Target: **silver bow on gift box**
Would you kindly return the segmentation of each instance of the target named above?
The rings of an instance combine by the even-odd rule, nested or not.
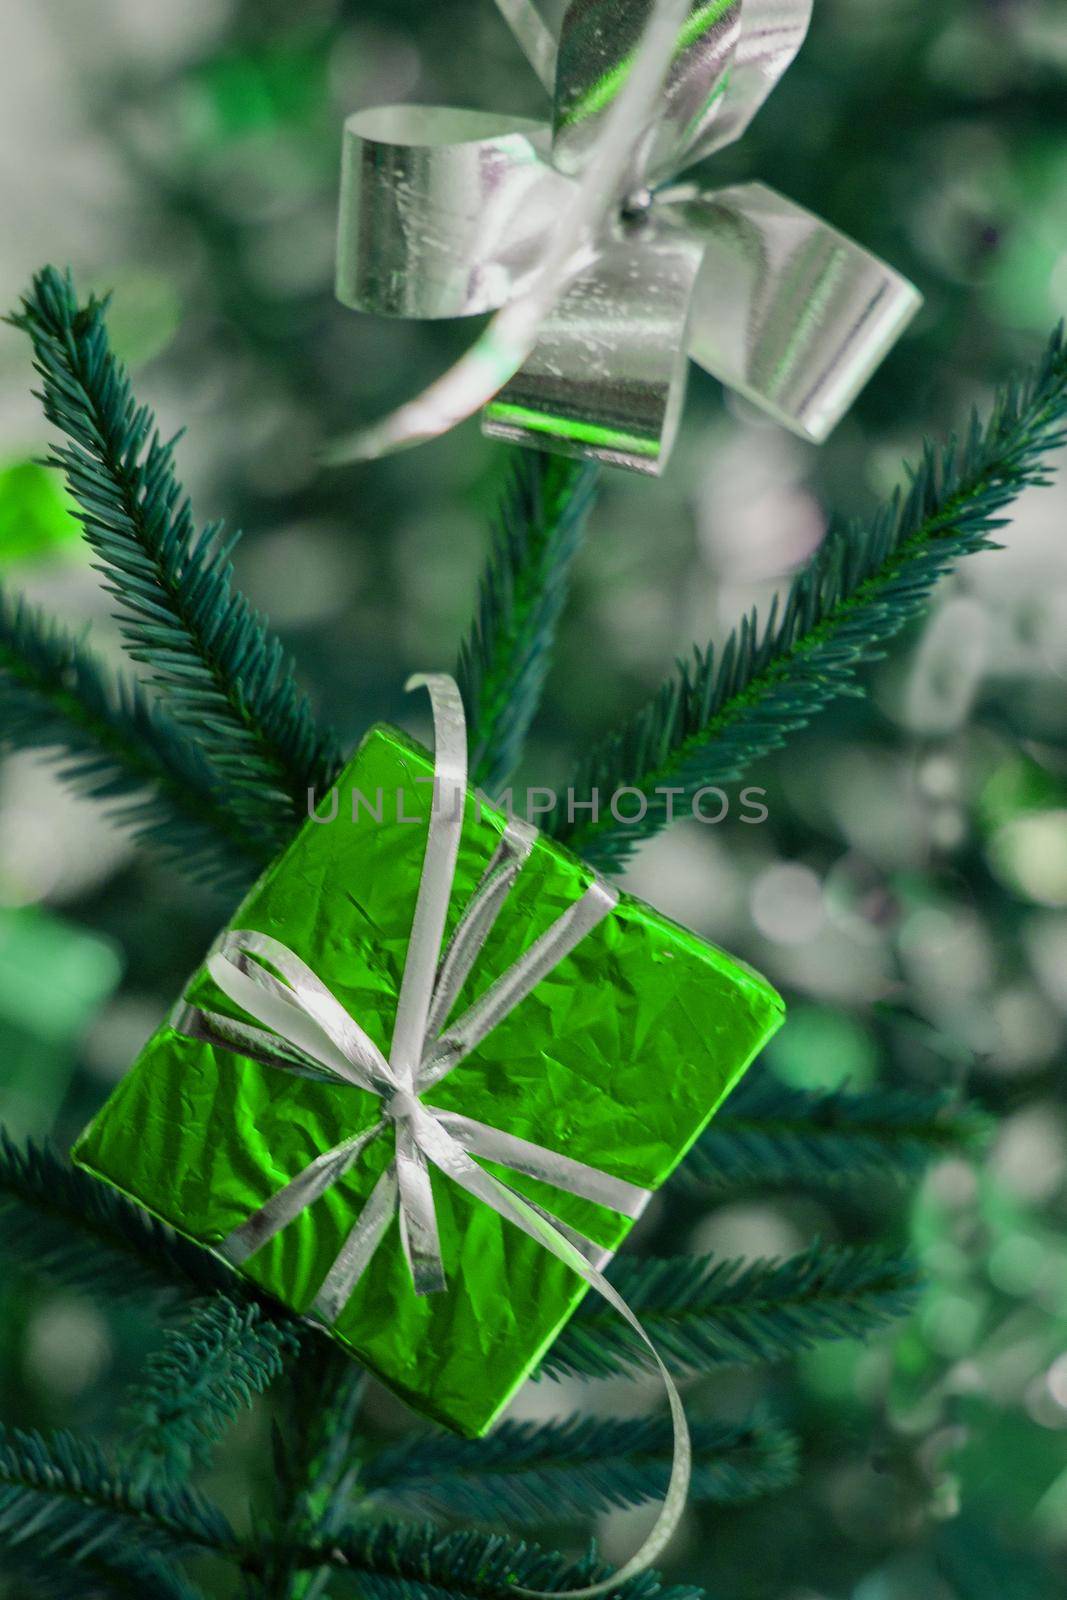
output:
[[[447,376],[383,423],[335,447],[334,460],[372,457],[438,435],[485,404],[484,430],[494,437],[658,474],[667,462],[681,415],[690,358],[799,436],[824,441],[920,306],[919,292],[891,268],[808,212],[758,182],[717,189],[670,184],[676,173],[738,139],[793,59],[805,36],[814,0],[570,0],[557,45],[531,0],[496,0],[554,100],[552,124],[438,107],[388,106],[357,113],[345,125],[337,291],[344,304],[378,314],[411,318],[449,318],[498,311],[484,336]]]

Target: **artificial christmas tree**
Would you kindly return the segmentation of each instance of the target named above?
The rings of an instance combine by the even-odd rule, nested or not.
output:
[[[159,1293],[180,1299],[104,1457],[56,1436],[9,1440],[2,1459],[4,1563],[18,1585],[65,1593],[189,1589],[175,1573],[184,1552],[209,1593],[391,1592],[481,1594],[574,1581],[562,1565],[477,1534],[437,1536],[393,1520],[400,1513],[530,1525],[570,1549],[591,1515],[663,1493],[670,1439],[661,1419],[510,1424],[484,1442],[391,1436],[396,1425],[311,1333],[213,1275],[213,1261],[41,1152],[5,1151],[3,1240],[25,1285],[39,1268],[107,1303]],[[730,1595],[852,1592],[867,1572],[911,1591],[1058,1593],[999,1546],[1001,1504],[979,1543],[973,1513],[952,1524],[930,1517],[927,1436],[938,1416],[926,1391],[919,1424],[901,1435],[879,1422],[873,1454],[879,1521],[845,1501],[846,1476],[873,1423],[835,1388],[826,1351],[791,1385],[753,1369],[843,1334],[866,1335],[910,1302],[915,1270],[897,1254],[905,1206],[882,1183],[968,1144],[979,1121],[931,1084],[959,1077],[960,1060],[903,1008],[872,1005],[867,997],[796,1009],[816,1055],[855,1062],[862,1092],[826,1094],[784,1054],[749,1077],[692,1153],[645,1248],[699,1253],[618,1261],[611,1271],[628,1301],[663,1332],[676,1373],[706,1379],[693,1396],[696,1499],[715,1503],[708,1583]],[[106,361],[99,308],[82,313],[60,288],[33,296],[40,353],[55,365],[55,403],[93,470],[80,483],[98,557],[110,565],[132,645],[155,682],[115,686],[82,640],[13,605],[3,611],[3,733],[11,743],[60,751],[88,789],[119,801],[135,826],[200,875],[201,924],[183,937],[181,897],[137,872],[119,901],[137,972],[150,971],[157,1018],[239,895],[296,831],[310,786],[327,787],[338,769],[337,743],[306,718],[277,653],[198,541],[160,452],[146,478],[135,471],[151,427],[133,438]],[[1023,74],[1025,17],[997,12],[996,65],[959,71],[959,9],[945,4],[840,30],[823,19],[814,54],[752,130],[757,154],[738,156],[737,180],[764,175],[937,290],[934,310],[861,410],[870,462],[896,452],[900,435],[956,409],[1026,348],[987,307],[1023,293],[1011,230],[1020,208],[1040,206],[1036,147],[1061,113],[1048,63]],[[636,783],[650,803],[637,827],[561,808],[550,828],[601,869],[621,865],[668,824],[659,786],[724,782],[788,738],[790,759],[769,834],[786,855],[844,852],[846,836],[792,782],[850,738],[910,761],[908,737],[842,700],[820,747],[798,731],[912,615],[942,567],[981,547],[1059,430],[1064,360],[1055,346],[1032,388],[1005,396],[967,454],[927,460],[910,500],[833,537],[789,591],[785,619],[681,668],[584,763],[576,797],[601,783]],[[223,305],[246,370],[226,402],[267,390],[297,397],[324,437],[350,424],[356,369],[383,383],[389,358],[311,362],[308,351],[352,338],[322,310],[328,294],[265,286],[255,212],[236,212],[219,174],[240,119],[232,85],[254,83],[284,145],[307,102],[277,89],[304,74],[324,97],[328,52],[372,10],[386,34],[446,40],[470,7],[427,15],[361,3],[355,13],[340,4],[291,49],[263,7],[237,8],[226,42],[148,96],[151,105],[196,104],[182,134],[134,152],[155,167],[144,226],[187,218],[207,261],[197,304]],[[472,770],[495,791],[509,780],[536,706],[590,497],[591,472],[531,455],[517,465],[459,674],[472,719]],[[951,870],[985,916],[1002,918],[1005,971],[1018,969],[1017,903],[971,852],[936,847],[923,889],[905,872],[856,879],[865,937],[907,910],[910,939]],[[1001,192],[993,219],[969,213],[956,191],[915,219],[915,196],[941,194],[930,164],[956,122],[1008,123],[1017,205]],[[405,524],[432,502],[434,539],[445,500],[470,492],[476,439],[448,458],[464,468],[362,477],[360,552],[402,549]],[[784,1187],[802,1196],[791,1213],[803,1237],[818,1229],[844,1244],[815,1244],[781,1263],[704,1261],[703,1222],[759,1200],[768,1212]],[[229,471],[249,520],[314,532],[350,517],[353,478],[246,480],[236,452]],[[538,737],[582,748],[648,674],[626,653],[619,682],[576,697],[569,671],[551,683]],[[587,1303],[551,1351],[553,1373],[620,1375],[636,1355],[625,1327]],[[930,1213],[958,1203],[962,1169],[950,1167],[956,1191],[930,1191],[919,1212],[924,1267],[944,1285],[943,1322],[963,1328],[962,1213],[951,1240]],[[990,1278],[972,1286],[1008,1320],[1024,1313],[1019,1219],[1000,1204],[972,1224],[993,1228]],[[354,653],[348,618],[305,635],[300,657],[341,716],[348,716]],[[1043,771],[1055,718],[1032,698],[992,695],[995,736],[1009,752],[1019,737]],[[212,1455],[228,1503],[250,1486],[263,1518],[248,1536],[173,1486]],[[379,602],[390,651],[415,648],[436,612],[416,583],[396,583]],[[389,704],[399,671],[361,611],[357,628],[364,725]],[[277,1452],[268,1492],[257,1469],[238,1414],[285,1371],[276,1389]],[[626,517],[612,488],[596,563],[581,570],[569,632],[604,640],[592,577]],[[952,1352],[927,1342],[929,1313],[901,1346],[914,1386],[952,1395]],[[857,436],[842,436],[819,477],[820,492],[865,504]],[[5,1413],[30,1425],[60,1420],[58,1401],[33,1402],[32,1368],[14,1364],[4,1375]],[[189,382],[218,347],[217,320],[192,318],[176,363]],[[780,1423],[746,1412],[756,1386],[804,1439],[805,1479],[796,1488],[796,1442]],[[850,1044],[845,1021],[859,1019],[877,1056],[878,1087]],[[651,541],[649,562],[669,564],[667,501]],[[1005,817],[1001,774],[982,804],[983,829]],[[102,1095],[91,1083],[63,1122],[70,1134]],[[429,48],[449,99],[467,85],[446,82],[457,54]],[[985,1073],[982,1090],[1010,1112],[1020,1096]],[[332,206],[335,123],[328,125],[322,187]],[[747,1367],[743,1391],[709,1376],[729,1362]],[[1027,1463],[1057,1437],[1030,1427]],[[730,1415],[702,1410],[711,1389],[726,1391]],[[886,1576],[896,1542],[916,1566]],[[276,164],[267,184],[277,202],[286,173]]]

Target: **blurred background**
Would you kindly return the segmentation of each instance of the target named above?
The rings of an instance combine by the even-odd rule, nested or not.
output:
[[[693,1516],[667,1565],[724,1600],[1052,1600],[1067,1576],[1067,821],[1067,482],[1025,496],[1002,553],[980,557],[941,589],[930,617],[869,679],[870,699],[843,705],[748,778],[769,792],[764,827],[680,825],[644,851],[626,885],[760,967],[787,993],[792,1019],[760,1068],[797,1087],[958,1084],[997,1116],[997,1135],[980,1162],[943,1162],[915,1192],[753,1195],[680,1213],[686,1248],[729,1255],[790,1253],[814,1238],[912,1244],[928,1280],[917,1316],[882,1341],[830,1346],[785,1368],[716,1381],[707,1403],[730,1415],[767,1398],[805,1441],[800,1485],[763,1503]],[[329,473],[317,465],[318,445],[412,392],[464,347],[472,327],[377,322],[340,309],[331,292],[340,121],[353,108],[407,98],[539,114],[540,90],[488,0],[182,0],[5,0],[0,75],[0,306],[10,307],[40,264],[73,265],[80,289],[114,289],[114,341],[168,431],[188,427],[178,460],[199,517],[244,527],[238,578],[285,636],[318,707],[351,744],[374,718],[403,719],[406,674],[450,667],[467,622],[507,453],[469,427],[402,460]],[[824,536],[827,511],[866,512],[897,482],[925,432],[942,437],[1014,367],[1031,359],[1067,303],[1067,17],[1061,0],[817,0],[810,42],[743,142],[714,160],[716,182],[757,176],[813,209],[903,270],[927,295],[924,311],[828,446],[816,451],[763,422],[696,371],[681,445],[663,483],[607,474],[525,771],[532,782],[561,781],[578,752],[649,693],[688,642],[723,636],[745,607],[767,601]],[[0,1090],[7,1124],[66,1144],[120,1078],[229,908],[137,856],[91,805],[71,799],[37,758],[0,764]],[[23,1425],[113,1428],[115,1396],[151,1335],[147,1320],[21,1283],[0,1284],[0,1416]],[[0,578],[116,650],[108,609],[56,479],[35,463],[45,444],[25,338],[0,327]],[[223,1465],[219,1493],[237,1494],[264,1441],[253,1419]],[[529,1414],[566,1408],[576,1397],[542,1384],[521,1401]],[[398,1405],[376,1390],[366,1402],[376,1428],[402,1426]],[[633,1526],[614,1517],[601,1530],[608,1553],[622,1552]]]

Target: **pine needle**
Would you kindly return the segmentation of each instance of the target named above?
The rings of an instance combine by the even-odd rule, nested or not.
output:
[[[515,451],[515,461],[499,513],[489,559],[481,581],[475,622],[461,650],[456,673],[468,715],[472,781],[492,795],[499,794],[520,761],[525,739],[539,703],[558,624],[567,596],[570,571],[583,539],[594,500],[598,475],[596,467],[537,452]]]
[[[229,1552],[235,1548],[234,1536],[221,1512],[190,1490],[139,1487],[123,1469],[110,1462],[97,1446],[62,1432],[47,1436],[0,1428],[0,1549],[28,1549],[43,1561],[105,1562],[130,1575],[139,1570],[146,1585],[166,1570],[159,1565],[198,1551]]]
[[[0,1129],[0,1252],[7,1261],[75,1288],[110,1296],[164,1292],[182,1288],[186,1293],[234,1289],[238,1282],[232,1271],[208,1251],[178,1235],[108,1185],[66,1164],[50,1147],[29,1142],[19,1147]]]
[[[571,785],[579,805],[600,795],[600,818],[589,812],[573,822],[558,807],[550,827],[581,855],[601,867],[620,868],[638,845],[665,827],[674,806],[703,788],[735,784],[755,761],[780,747],[837,696],[856,693],[859,668],[883,655],[886,643],[923,610],[937,581],[968,555],[998,548],[993,536],[1009,522],[1003,514],[1026,488],[1050,482],[1044,458],[1067,439],[1067,348],[1062,327],[1054,331],[1043,356],[1029,375],[1002,388],[984,427],[975,412],[965,440],[952,439],[940,451],[928,444],[906,494],[898,492],[870,521],[833,527],[818,554],[762,624],[753,610],[718,653],[712,644],[695,651],[647,704],[597,747],[581,765]],[[609,811],[611,796],[622,788],[639,789],[649,803],[643,819],[619,825]]]
[[[175,717],[187,726],[225,787],[232,812],[258,843],[278,848],[306,813],[308,789],[327,790],[340,762],[333,741],[316,728],[306,701],[298,691],[280,645],[232,584],[232,569],[219,524],[197,533],[190,505],[175,476],[174,442],[162,442],[151,409],[136,402],[127,371],[110,350],[105,319],[108,303],[93,297],[79,307],[71,277],[48,267],[38,274],[12,323],[27,333],[33,345],[46,416],[67,438],[51,458],[64,473],[87,539],[117,603],[124,639],[133,657],[147,664],[156,682],[166,691]]]
[[[199,748],[133,678],[113,678],[82,642],[22,602],[8,597],[0,586],[0,746],[48,751],[59,764],[60,775],[86,796],[106,803],[116,822],[132,830],[135,837],[196,878],[226,887],[246,884],[266,863],[266,855],[257,852],[229,809]]]
[[[70,1557],[48,1556],[22,1546],[14,1548],[3,1548],[2,1576],[6,1579],[18,1579],[21,1587],[10,1591],[21,1600],[93,1600],[143,1600],[147,1591],[156,1600],[205,1600],[203,1592],[194,1586],[175,1565],[147,1557],[126,1562],[115,1556],[109,1562],[97,1556],[78,1557],[75,1551]]]
[[[345,1351],[326,1345],[312,1362],[299,1363],[293,1370],[287,1425],[275,1428],[271,1515],[258,1537],[260,1586],[266,1596],[300,1596],[302,1600],[324,1600],[330,1574],[327,1562],[308,1571],[300,1553],[308,1542],[326,1543],[341,1535],[351,1517],[351,1503],[359,1472],[360,1448],[356,1437],[366,1374]]]
[[[185,1309],[179,1321],[167,1329],[161,1349],[149,1356],[144,1377],[126,1399],[124,1409],[130,1427],[124,1438],[124,1452],[136,1465],[138,1481],[149,1481],[157,1471],[179,1479],[210,1462],[214,1450],[236,1417],[271,1386],[300,1349],[295,1323],[270,1321],[256,1302],[238,1303],[221,1293]]]
[[[438,1529],[401,1523],[354,1525],[327,1544],[306,1548],[298,1557],[304,1567],[323,1565],[354,1574],[363,1600],[441,1600],[445,1595],[460,1600],[514,1600],[516,1587],[553,1591],[583,1586],[608,1576],[608,1569],[594,1557],[575,1564],[536,1546],[476,1532],[441,1533]],[[705,1600],[701,1591],[691,1586],[666,1586],[655,1572],[647,1572],[616,1589],[617,1600]]]
[[[858,1093],[800,1091],[783,1085],[766,1072],[746,1077],[687,1158],[679,1173],[680,1180],[715,1189],[790,1185],[815,1186],[854,1184],[877,1178],[898,1183],[914,1180],[936,1159],[977,1149],[991,1130],[992,1120],[951,1092],[881,1089]]]
[[[472,1442],[440,1434],[410,1441],[382,1454],[364,1469],[361,1487],[399,1507],[481,1521],[498,1519],[529,1524],[559,1520],[562,1508],[572,1508],[577,1518],[661,1499],[666,1491],[672,1459],[672,1430],[666,1417],[641,1417],[618,1420],[574,1416],[563,1421],[538,1424],[505,1422],[486,1439]],[[691,1428],[694,1462],[691,1494],[695,1500],[736,1503],[774,1492],[795,1481],[798,1449],[792,1436],[760,1418],[747,1423],[694,1422]]]
[[[658,1259],[617,1257],[610,1270],[612,1281],[640,1318],[670,1368],[683,1377],[727,1365],[746,1365],[788,1359],[822,1341],[864,1337],[910,1311],[918,1288],[916,1273],[908,1259],[873,1248],[843,1248],[817,1243],[796,1257],[745,1262],[689,1257]],[[542,1370],[548,1374],[575,1373],[587,1376],[609,1376],[643,1362],[642,1347],[630,1330],[605,1304],[589,1296],[548,1353]]]

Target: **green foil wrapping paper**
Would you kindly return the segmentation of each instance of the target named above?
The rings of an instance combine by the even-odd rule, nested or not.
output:
[[[660,1188],[784,1016],[781,999],[758,974],[624,894],[617,908],[448,1078],[426,1093],[428,1103],[467,1115],[652,1190]],[[185,1036],[169,1023],[155,1033],[128,1076],[74,1147],[74,1161],[207,1247],[217,1245],[319,1154],[378,1120],[381,1103],[370,1093],[293,1076]],[[414,1293],[395,1222],[330,1333],[417,1409],[470,1437],[484,1433],[539,1362],[586,1292],[586,1284],[544,1249],[433,1170],[432,1181],[449,1289],[421,1299]],[[384,1052],[388,1053],[432,803],[433,757],[394,728],[376,726],[364,739],[333,792],[247,896],[230,925],[272,934],[306,961]],[[305,1314],[392,1152],[391,1138],[376,1139],[355,1169],[243,1265],[241,1272],[293,1310]],[[587,888],[592,873],[558,845],[541,837],[524,868],[457,1004],[468,1006]],[[488,1169],[612,1252],[634,1224],[590,1202],[485,1162]],[[496,846],[507,819],[469,792],[448,926],[451,933]],[[201,969],[185,992],[187,1000],[233,1016],[241,1016]]]

